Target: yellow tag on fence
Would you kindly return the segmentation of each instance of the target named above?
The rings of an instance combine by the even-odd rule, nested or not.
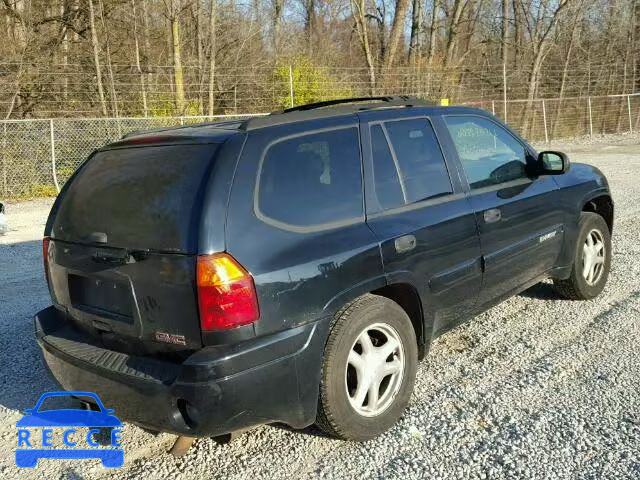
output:
[[[449,99],[447,98],[442,98],[440,101],[440,105],[443,106],[449,106]]]

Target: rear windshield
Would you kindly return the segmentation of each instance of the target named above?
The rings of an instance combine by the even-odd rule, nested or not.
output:
[[[197,232],[204,185],[208,176],[209,167],[217,145],[200,145],[150,146],[104,151],[96,154],[82,168],[69,187],[62,201],[53,225],[53,236],[58,239],[79,242],[94,242],[106,239],[106,245],[136,249],[145,249],[194,253],[197,248]]]

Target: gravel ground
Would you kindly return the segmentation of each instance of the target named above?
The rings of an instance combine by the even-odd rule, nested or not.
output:
[[[14,466],[15,424],[22,409],[32,407],[43,392],[56,389],[41,366],[32,331],[31,314],[50,303],[42,272],[40,239],[50,201],[40,200],[7,206],[10,232],[0,239],[0,473],[0,478],[101,478],[106,477],[143,479],[208,477],[230,479],[263,478],[529,478],[640,479],[640,307],[640,137],[627,135],[553,144],[571,154],[572,160],[596,164],[609,178],[616,204],[616,222],[613,240],[614,258],[609,285],[598,299],[583,303],[559,299],[547,283],[539,284],[438,339],[419,368],[414,396],[405,415],[391,431],[363,445],[328,439],[311,427],[299,433],[280,426],[265,426],[246,433],[230,445],[219,445],[208,439],[198,440],[185,458],[176,459],[164,453],[174,438],[168,435],[153,436],[127,423],[122,432],[126,466],[115,471],[102,468],[97,460],[69,462],[42,459],[35,470],[19,470]]]

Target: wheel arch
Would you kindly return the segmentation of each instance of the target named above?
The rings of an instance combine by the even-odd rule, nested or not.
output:
[[[416,287],[405,278],[389,283],[383,275],[367,280],[356,285],[352,288],[337,295],[324,307],[325,312],[331,312],[332,316],[337,315],[343,309],[364,295],[369,294],[377,295],[390,299],[400,306],[408,316],[414,328],[420,359],[424,358],[428,349],[431,337],[425,322],[425,315],[422,300]]]
[[[592,197],[584,202],[581,209],[582,212],[591,212],[600,215],[605,221],[609,229],[609,232],[612,233],[614,218],[614,205],[611,196],[607,194]]]
[[[408,283],[393,283],[370,292],[372,294],[381,296],[390,299],[399,305],[405,312],[408,316],[413,326],[418,346],[419,359],[423,359],[426,354],[428,344],[421,299],[417,290],[414,286]]]

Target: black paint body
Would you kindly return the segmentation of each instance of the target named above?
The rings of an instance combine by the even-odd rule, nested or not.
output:
[[[244,129],[241,125],[198,126],[133,137],[106,147],[101,151],[196,144],[211,149],[212,156],[202,178],[191,215],[189,240],[168,249],[94,242],[89,238],[65,238],[56,227],[57,217],[80,170],[67,184],[53,206],[44,235],[51,236],[48,278],[54,305],[36,315],[36,334],[49,370],[64,389],[93,391],[120,417],[153,429],[195,436],[217,435],[277,420],[299,428],[310,424],[315,418],[322,355],[332,316],[344,305],[363,294],[396,284],[418,298],[420,314],[418,337],[425,352],[434,337],[546,277],[567,278],[571,266],[580,212],[592,199],[610,195],[606,179],[596,168],[575,163],[564,175],[540,175],[481,190],[470,190],[443,116],[449,115],[479,115],[503,125],[490,114],[471,108],[412,107],[318,115],[284,114],[285,119]],[[260,159],[267,146],[275,140],[300,133],[346,126],[358,127],[361,147],[364,215],[355,223],[319,231],[295,232],[268,223],[257,217],[253,199]],[[383,212],[371,207],[372,165],[369,123],[404,118],[428,118],[438,138],[453,188],[451,194]],[[227,251],[254,276],[261,316],[256,323],[225,332],[200,333],[195,274],[197,255]],[[184,345],[159,344],[154,337],[157,331],[184,336]],[[416,246],[408,252],[397,252],[396,238],[413,234]],[[499,207],[501,221],[486,223],[483,213]],[[532,147],[520,139],[532,160],[538,156]],[[539,238],[551,231],[556,235],[543,242]]]

